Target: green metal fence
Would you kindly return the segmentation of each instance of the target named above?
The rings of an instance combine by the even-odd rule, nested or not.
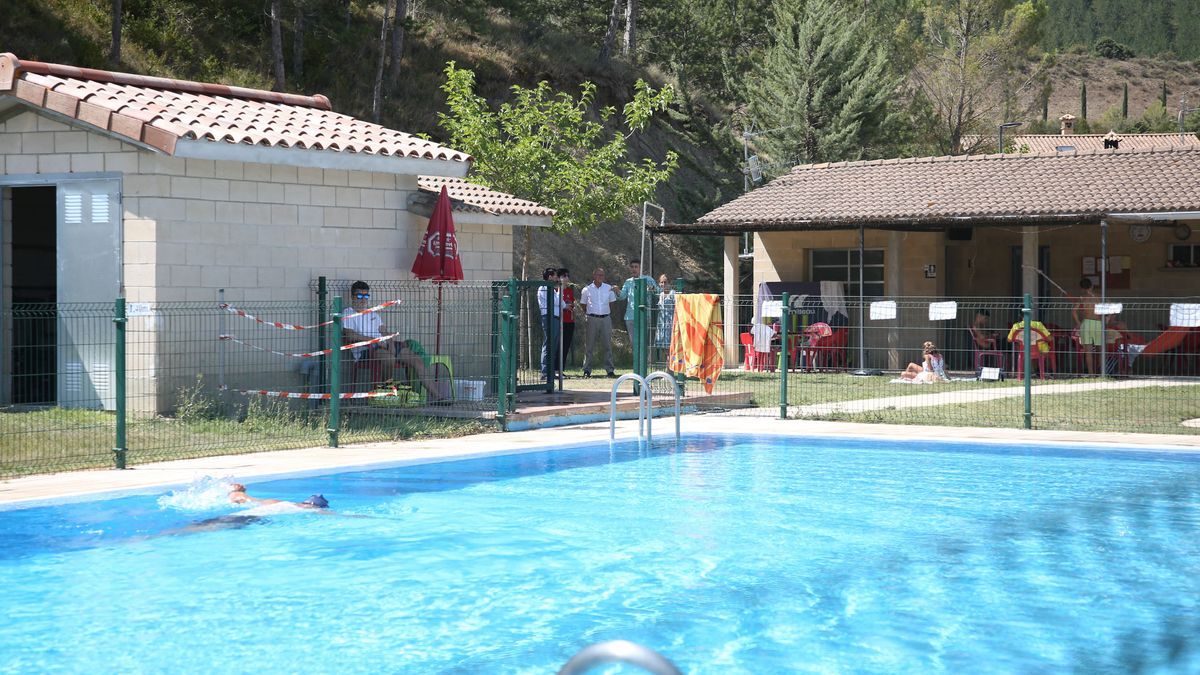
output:
[[[1198,299],[1119,299],[1097,308],[1110,314],[1098,315],[1075,301],[1051,300],[1029,306],[1028,336],[1025,322],[1025,298],[881,298],[823,303],[820,297],[791,297],[778,306],[763,306],[752,296],[732,297],[738,313],[761,318],[734,327],[735,358],[727,361],[714,391],[718,398],[693,404],[703,410],[728,414],[885,423],[1200,434],[1200,403],[1200,328],[1171,324],[1193,314]],[[947,375],[924,385],[923,343],[934,343]],[[668,366],[659,350],[651,370]],[[688,394],[699,394],[698,382],[686,383]],[[1096,321],[1082,331],[1079,322]]]
[[[350,280],[317,281],[308,301],[279,302],[220,296],[208,302],[12,305],[0,313],[0,477],[225,453],[469,432],[504,426],[521,390],[609,390],[610,380],[581,377],[581,341],[563,361],[563,376],[548,383],[539,370],[543,325],[535,298],[541,282],[372,282],[368,299],[351,298]],[[1123,299],[1095,309],[1070,301],[1044,301],[1036,306],[1019,298],[874,298],[860,305],[853,298],[781,297],[775,305],[740,295],[731,299],[735,316],[760,317],[725,329],[734,346],[710,395],[693,379],[682,383],[691,409],[731,415],[917,424],[1200,434],[1200,299]],[[614,320],[618,372],[667,370],[675,295],[643,289],[635,292],[635,327],[632,337]],[[344,349],[339,312],[376,306],[385,344],[404,344],[417,361],[382,369],[374,344]],[[946,376],[922,385],[924,342],[935,344]]]
[[[240,452],[430,435],[445,436],[494,428],[500,395],[500,318],[505,286],[488,282],[435,285],[416,282],[372,284],[370,306],[387,304],[376,313],[388,340],[354,349],[330,349],[343,343],[332,321],[340,304],[350,311],[349,282],[334,281],[311,301],[280,302],[220,297],[205,303],[126,303],[120,299],[109,305],[15,305],[0,314],[5,344],[0,382],[0,477]],[[403,344],[409,359],[393,368],[380,347]]]

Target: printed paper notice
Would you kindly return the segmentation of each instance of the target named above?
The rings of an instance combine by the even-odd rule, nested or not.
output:
[[[933,321],[948,320],[952,320],[956,318],[957,314],[957,303],[954,301],[947,301],[943,302],[929,303],[929,320]]]
[[[1096,258],[1086,256],[1082,258],[1082,274],[1085,276],[1096,274]]]
[[[1200,327],[1200,304],[1172,304],[1170,310],[1170,325],[1173,327]]]
[[[762,304],[762,317],[782,317],[782,300],[774,300],[772,301],[764,301]]]
[[[870,320],[890,320],[897,318],[897,303],[894,301],[879,301],[870,303]]]
[[[1120,314],[1123,309],[1123,303],[1097,303],[1095,306],[1095,313],[1099,315],[1113,315]]]

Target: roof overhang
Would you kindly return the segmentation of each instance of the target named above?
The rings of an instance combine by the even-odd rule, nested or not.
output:
[[[817,220],[770,222],[703,224],[668,224],[664,226],[647,226],[657,233],[724,236],[758,232],[806,232],[868,229],[915,232],[930,232],[941,231],[948,227],[973,227],[1035,225],[1056,226],[1080,224],[1098,224],[1106,214],[1092,213],[1075,213],[1031,216],[1027,214],[950,217],[942,217],[926,219],[869,220]]]
[[[518,226],[547,228],[552,226],[552,217],[519,214],[501,213],[492,213],[473,206],[467,205],[460,201],[452,199],[453,218],[456,225],[485,225]],[[433,204],[437,199],[431,199],[425,194],[418,193],[410,195],[407,205],[410,212],[423,217],[428,218],[432,216]]]
[[[270,164],[280,164],[312,168],[359,171],[411,175],[428,174],[457,177],[465,176],[470,168],[470,163],[448,160],[407,158],[358,153],[230,143],[226,142],[190,139],[181,139],[176,142],[174,157]]]

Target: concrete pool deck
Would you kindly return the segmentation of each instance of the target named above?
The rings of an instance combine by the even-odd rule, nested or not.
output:
[[[0,507],[29,506],[40,503],[77,500],[127,492],[155,493],[182,486],[204,476],[229,477],[248,483],[270,479],[347,471],[539,451],[549,448],[606,441],[610,435],[607,422],[518,432],[483,434],[458,438],[357,444],[339,448],[323,447],[220,456],[145,464],[126,470],[94,470],[29,476],[0,481]],[[824,437],[853,437],[892,440],[897,438],[994,443],[1083,444],[1115,449],[1149,449],[1200,453],[1200,435],[1178,435],[871,424],[756,418],[752,429],[746,429],[745,417],[688,416],[683,419],[684,433],[738,433]],[[636,421],[618,422],[617,440],[636,438]],[[674,424],[660,418],[654,425],[656,439],[670,439]]]

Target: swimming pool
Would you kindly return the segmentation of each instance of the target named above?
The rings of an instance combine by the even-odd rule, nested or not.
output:
[[[216,482],[202,482],[168,496],[134,496],[0,512],[0,671],[181,672],[553,672],[584,644],[622,637],[656,648],[689,672],[961,672],[1126,671],[1136,668],[1197,672],[1200,458],[1184,453],[774,437],[697,436],[647,447],[624,443],[258,483],[249,487],[255,495],[293,499],[323,492],[341,516],[306,513],[268,518],[241,528],[185,532],[191,524],[232,512]]]

